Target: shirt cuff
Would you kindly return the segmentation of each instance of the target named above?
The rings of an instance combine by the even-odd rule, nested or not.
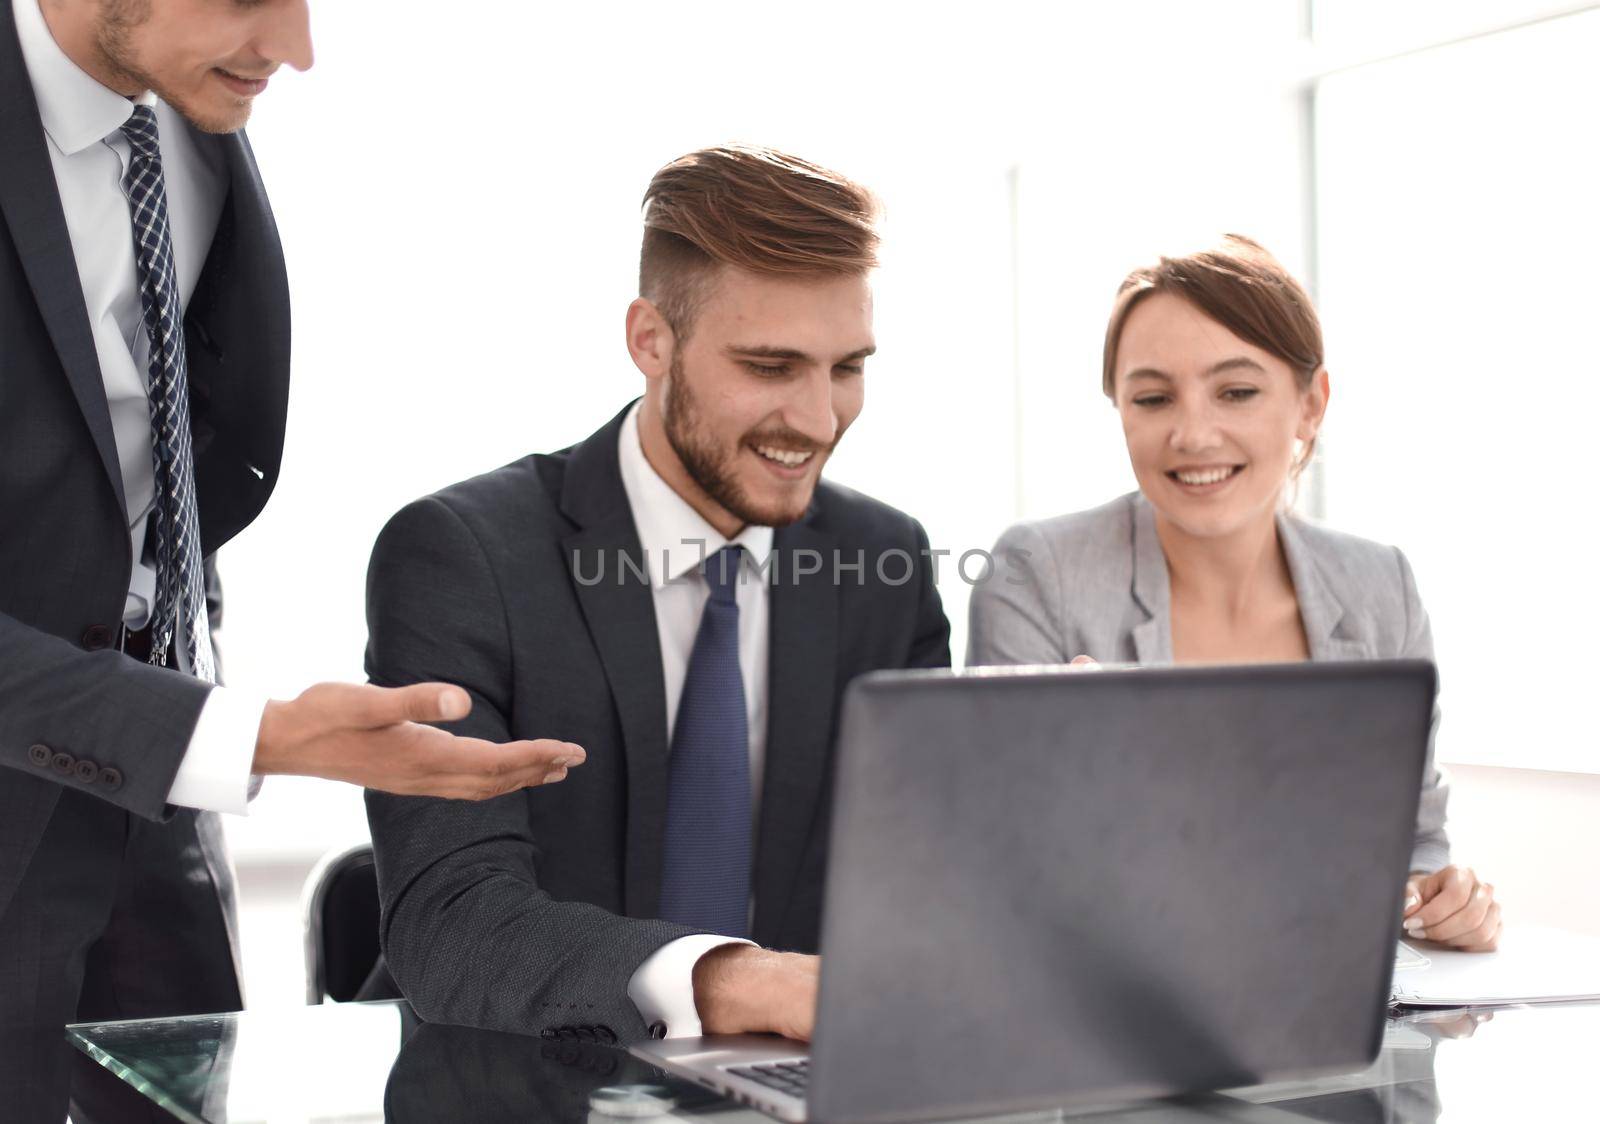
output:
[[[643,962],[631,977],[627,989],[628,997],[635,1005],[654,1037],[667,1038],[698,1037],[703,1033],[693,990],[693,970],[699,959],[714,948],[736,944],[752,945],[750,941],[712,934],[699,934],[679,938],[664,945]],[[658,1023],[664,1028],[664,1033],[657,1034],[654,1029]]]
[[[263,696],[236,688],[214,687],[209,694],[167,797],[168,804],[204,810],[244,815],[259,785],[259,778],[251,777],[250,768],[267,699]]]

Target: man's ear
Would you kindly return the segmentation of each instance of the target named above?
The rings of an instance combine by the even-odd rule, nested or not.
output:
[[[639,297],[628,306],[626,317],[626,341],[629,352],[638,369],[650,380],[663,378],[670,370],[675,339],[671,328],[657,307],[645,298]]]

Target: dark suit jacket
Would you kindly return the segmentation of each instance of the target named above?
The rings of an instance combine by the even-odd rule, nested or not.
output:
[[[588,1025],[601,1041],[642,1038],[648,1029],[626,995],[627,980],[650,953],[689,931],[656,918],[667,795],[666,701],[653,602],[617,459],[623,413],[583,443],[557,454],[532,456],[414,503],[393,518],[375,545],[368,581],[368,675],[384,686],[436,679],[461,684],[473,694],[474,711],[452,729],[495,740],[550,737],[582,744],[588,760],[564,782],[479,803],[367,794],[382,904],[382,942],[392,974],[426,1020],[534,1034]],[[837,704],[847,682],[870,669],[947,666],[949,629],[934,586],[922,528],[907,515],[846,489],[823,482],[806,517],[774,534],[777,575],[770,593],[769,724],[754,865],[754,939],[766,946],[814,952],[818,942]],[[797,577],[795,551],[817,551],[821,572]],[[833,577],[834,550],[850,565],[864,551],[864,569]],[[891,558],[881,580],[874,561],[886,551],[903,551],[913,568]],[[640,572],[619,566],[622,554],[637,561]]]
[[[114,651],[132,568],[125,500],[104,387],[47,146],[9,4],[0,4],[0,284],[0,817],[0,912],[10,899],[34,852],[63,785],[86,791],[142,816],[157,819],[210,687],[190,677],[144,665]],[[200,143],[221,149],[231,182],[216,238],[185,315],[201,538],[207,557],[258,515],[277,479],[288,387],[289,325],[287,284],[277,231],[245,137],[196,134]]]

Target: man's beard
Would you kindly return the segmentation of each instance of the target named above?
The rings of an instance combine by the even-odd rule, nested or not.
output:
[[[236,120],[201,116],[192,104],[172,92],[165,84],[139,66],[131,46],[132,32],[150,18],[151,0],[102,0],[100,19],[96,27],[95,42],[103,62],[113,76],[125,87],[151,91],[197,128],[207,133],[227,133],[242,128],[249,115],[248,101],[242,106],[242,115]]]
[[[705,494],[745,525],[780,527],[794,523],[805,514],[806,507],[794,510],[760,508],[736,481],[733,462],[738,455],[738,446],[729,454],[722,453],[705,434],[696,400],[687,385],[681,361],[681,349],[675,349],[670,365],[663,414],[664,429],[669,443],[690,477]],[[820,458],[831,453],[791,429],[761,435],[777,445],[802,451],[812,448]]]

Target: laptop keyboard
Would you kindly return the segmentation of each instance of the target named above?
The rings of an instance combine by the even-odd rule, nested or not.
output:
[[[725,1069],[729,1074],[751,1080],[779,1092],[803,1099],[805,1095],[809,1069],[809,1058],[801,1058],[787,1062],[731,1067]]]

